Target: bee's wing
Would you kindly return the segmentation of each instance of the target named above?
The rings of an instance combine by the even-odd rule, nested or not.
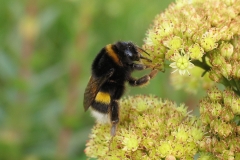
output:
[[[96,78],[96,77],[91,76],[87,86],[85,90],[84,97],[84,107],[85,111],[89,108],[94,100],[102,85],[102,84],[109,78],[105,76],[99,77]]]

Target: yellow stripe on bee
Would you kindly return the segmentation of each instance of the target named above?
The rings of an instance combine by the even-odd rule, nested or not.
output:
[[[98,102],[106,104],[110,104],[111,99],[109,93],[102,92],[98,92],[96,96],[95,101]]]
[[[119,58],[115,52],[112,48],[112,45],[110,44],[109,43],[106,47],[107,54],[112,58],[114,62],[121,66],[122,66],[122,64]]]

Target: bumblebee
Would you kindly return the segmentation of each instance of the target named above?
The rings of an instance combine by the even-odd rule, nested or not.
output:
[[[151,62],[151,60],[141,55],[144,53],[149,54],[142,49],[131,42],[124,42],[120,41],[113,44],[109,44],[104,47],[97,55],[92,64],[92,74],[85,90],[84,97],[84,108],[86,112],[90,106],[92,114],[98,121],[104,123],[109,122],[112,124],[111,131],[110,130],[112,136],[115,136],[116,132],[116,128],[119,121],[119,105],[118,101],[124,93],[125,87],[125,82],[127,82],[132,86],[141,86],[146,84],[157,74],[157,70],[152,70],[150,74],[144,76],[138,79],[131,76],[131,73],[136,70],[143,70],[149,67],[141,63],[141,59]]]

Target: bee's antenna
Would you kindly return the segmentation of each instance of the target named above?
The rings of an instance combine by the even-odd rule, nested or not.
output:
[[[148,53],[143,49],[139,47],[137,47],[138,49],[150,56],[150,54]]]
[[[140,53],[140,58],[143,59],[147,60],[147,61],[151,62],[153,61],[145,57],[143,57]]]
[[[149,56],[151,55],[148,53],[143,49],[137,46],[137,49],[140,50],[140,51],[145,53]],[[143,57],[140,53],[140,58],[143,59],[148,60],[146,61],[152,62],[152,60],[148,59],[149,58]]]

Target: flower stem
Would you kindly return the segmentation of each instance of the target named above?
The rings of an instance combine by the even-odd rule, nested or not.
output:
[[[238,81],[235,79],[232,80],[235,82],[236,89],[237,87],[237,92],[235,91],[239,96],[240,94],[240,87]]]
[[[194,65],[199,67],[203,69],[207,72],[210,71],[211,67],[205,63],[198,60],[193,60],[192,62]]]

